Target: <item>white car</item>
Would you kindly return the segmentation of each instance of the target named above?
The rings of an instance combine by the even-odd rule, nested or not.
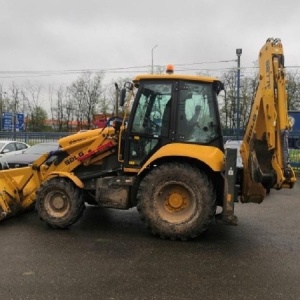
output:
[[[241,184],[242,183],[243,169],[243,165],[241,156],[240,152],[240,148],[243,141],[241,140],[229,140],[224,144],[224,148],[230,148],[237,149],[237,184]],[[266,193],[269,194],[270,192],[270,187],[271,189],[270,183],[262,182],[262,184],[266,190]]]
[[[19,154],[23,152],[23,151],[31,146],[26,143],[17,141],[0,140],[0,157],[6,156],[9,155]]]
[[[237,159],[236,163],[237,169],[237,177],[236,182],[237,184],[241,184],[243,173],[243,165],[241,156],[240,152],[240,148],[243,141],[241,140],[229,140],[224,144],[224,148],[226,149],[228,148],[237,149]]]
[[[224,145],[224,147],[225,149],[230,148],[237,149],[237,168],[243,168],[242,157],[241,159],[240,148],[243,141],[241,140],[228,140]]]

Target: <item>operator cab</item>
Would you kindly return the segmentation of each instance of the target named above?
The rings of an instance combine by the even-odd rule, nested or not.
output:
[[[125,162],[125,166],[130,167],[138,168],[152,155],[165,144],[174,143],[182,143],[191,144],[208,145],[217,147],[223,151],[223,141],[220,124],[217,97],[218,93],[223,89],[222,83],[207,77],[179,75],[170,73],[167,75],[141,75],[136,77],[134,81],[135,88],[138,88],[131,110],[128,125],[125,134],[127,134],[124,156]]]

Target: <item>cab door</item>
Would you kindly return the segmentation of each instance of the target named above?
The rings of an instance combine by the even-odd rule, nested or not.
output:
[[[171,108],[173,84],[171,81],[160,81],[159,82],[155,81],[147,81],[140,84],[139,92],[136,97],[134,104],[132,108],[127,130],[125,134],[126,136],[124,140],[124,168],[134,168],[139,169],[143,164],[162,144],[164,140],[167,140],[170,133],[171,123]]]

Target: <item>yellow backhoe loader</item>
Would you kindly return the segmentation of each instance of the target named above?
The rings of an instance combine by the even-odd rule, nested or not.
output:
[[[217,220],[225,224],[236,225],[237,219],[234,214],[234,204],[239,195],[242,202],[261,202],[268,188],[292,188],[297,179],[289,163],[287,137],[289,129],[283,50],[280,39],[268,39],[259,54],[259,64],[260,80],[241,149],[244,168],[243,178],[238,191],[236,184],[236,150],[230,149],[224,150],[217,97],[224,87],[217,78],[177,74],[170,68],[166,74],[150,74],[136,76],[132,82],[126,83],[120,94],[120,106],[124,107],[125,114],[122,120],[115,118],[112,126],[71,135],[59,140],[60,150],[43,155],[30,166],[23,168],[0,171],[0,219],[3,220],[34,207],[42,220],[54,228],[68,228],[79,219],[84,211],[85,203],[96,204],[100,206],[121,209],[137,208],[143,221],[152,233],[163,238],[185,240],[196,237],[206,230],[210,223],[215,218],[217,205],[224,208]],[[55,157],[52,163],[47,163],[48,158]]]

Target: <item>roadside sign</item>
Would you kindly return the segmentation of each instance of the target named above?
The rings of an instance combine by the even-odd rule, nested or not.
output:
[[[16,131],[20,131],[24,130],[24,114],[22,113],[17,113],[16,116],[16,124],[14,122],[14,114],[11,112],[3,112],[2,115],[2,129],[5,131],[13,131],[14,127],[14,125],[17,125],[16,126]]]
[[[16,127],[18,131],[23,131],[25,126],[24,125],[24,114],[22,113],[17,113],[17,118]]]
[[[3,112],[2,115],[2,129],[8,131],[12,131],[13,118],[13,114],[10,112]]]

